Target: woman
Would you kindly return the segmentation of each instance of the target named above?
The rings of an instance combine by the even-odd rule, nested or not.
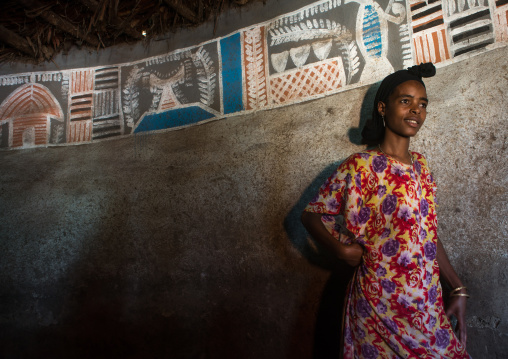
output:
[[[466,349],[466,330],[465,315],[467,294],[466,289],[452,267],[437,234],[435,191],[436,187],[425,158],[421,154],[409,151],[410,138],[415,136],[425,121],[428,101],[423,78],[435,75],[435,66],[429,63],[396,72],[383,79],[376,95],[372,120],[365,127],[362,133],[365,143],[377,143],[377,148],[355,154],[346,159],[320,189],[318,194],[306,208],[301,219],[310,234],[340,259],[357,268],[349,287],[344,314],[343,343],[343,358],[469,358]],[[445,312],[439,278],[440,274],[453,289]],[[457,318],[457,337],[453,331],[448,318],[451,314]]]

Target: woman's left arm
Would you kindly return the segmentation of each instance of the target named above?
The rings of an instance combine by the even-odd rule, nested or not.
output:
[[[466,344],[467,334],[465,317],[466,307],[466,296],[454,296],[450,298],[446,311],[446,315],[449,317],[453,314],[457,319],[457,330],[459,339],[465,348]],[[445,281],[453,288],[463,287],[463,284],[453,268],[449,260],[441,241],[438,238],[437,243],[437,259],[440,270],[440,274]],[[466,294],[465,288],[454,293]]]

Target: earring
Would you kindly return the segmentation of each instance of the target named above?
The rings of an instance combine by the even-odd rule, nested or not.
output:
[[[382,116],[383,126],[384,127],[386,127],[384,117],[384,115],[380,115]]]

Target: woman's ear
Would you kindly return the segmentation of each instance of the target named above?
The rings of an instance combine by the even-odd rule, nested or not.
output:
[[[385,115],[385,108],[386,106],[384,102],[380,101],[379,101],[377,105],[377,110],[380,115],[383,116]]]

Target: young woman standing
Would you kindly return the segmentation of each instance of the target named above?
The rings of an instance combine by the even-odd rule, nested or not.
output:
[[[423,155],[409,151],[410,139],[418,133],[426,118],[428,99],[422,78],[435,75],[435,68],[430,62],[396,72],[383,79],[376,95],[372,120],[367,123],[362,133],[365,142],[378,145],[373,149],[354,154],[344,161],[330,178],[324,183],[316,197],[307,206],[302,216],[302,222],[312,236],[340,259],[357,268],[348,290],[343,321],[343,358],[470,358],[465,349],[466,339],[465,315],[467,291],[451,265],[437,234],[435,183]],[[453,288],[448,305],[445,311],[439,275]],[[453,314],[457,319],[457,336],[453,331],[449,318]]]

